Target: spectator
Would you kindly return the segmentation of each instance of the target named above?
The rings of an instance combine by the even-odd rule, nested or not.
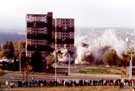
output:
[[[46,86],[46,80],[44,80],[43,85],[44,86]]]
[[[5,83],[6,88],[8,88],[9,83],[8,83],[7,79]]]
[[[0,89],[2,84],[0,81]]]
[[[14,84],[12,80],[10,83],[10,87],[13,88],[14,86]]]

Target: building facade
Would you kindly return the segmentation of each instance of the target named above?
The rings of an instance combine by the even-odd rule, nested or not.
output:
[[[31,58],[33,54],[37,51],[41,53],[42,59],[43,60],[45,60],[46,56],[50,53],[51,53],[56,49],[66,48],[72,50],[74,47],[74,19],[66,18],[59,18],[53,19],[53,15],[52,12],[48,12],[47,14],[27,14],[26,19],[26,56],[29,58]]]
[[[58,18],[56,19],[55,20],[55,45],[56,49],[66,48],[70,50],[73,50],[74,46],[74,19],[70,19],[69,17],[69,19],[65,18]]]
[[[26,19],[26,50],[27,48],[26,52],[26,56],[29,58],[31,58],[33,54],[37,51],[41,53],[42,59],[45,60],[45,58],[48,54],[48,53],[52,51],[51,47],[52,37],[51,39],[52,29],[52,13],[50,12],[47,14],[27,14]]]

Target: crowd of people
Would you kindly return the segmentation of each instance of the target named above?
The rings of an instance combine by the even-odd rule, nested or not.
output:
[[[7,81],[5,82],[5,86],[9,88],[10,86],[10,88],[19,87],[44,87],[51,86],[49,87],[56,86],[66,86],[70,87],[81,86],[120,86],[120,88],[124,88],[126,86],[135,86],[135,81],[134,79],[130,80],[123,79],[111,80],[102,80],[104,79],[100,80],[67,80],[69,79],[61,80],[56,80],[58,81],[50,80],[38,80],[38,81],[33,79],[29,81]]]

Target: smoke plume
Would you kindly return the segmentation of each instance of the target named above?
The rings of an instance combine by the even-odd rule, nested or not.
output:
[[[98,61],[98,63],[102,62],[102,58],[105,52],[111,49],[113,49],[117,52],[118,56],[122,57],[121,56],[122,52],[126,51],[127,49],[127,45],[125,41],[120,38],[118,38],[115,32],[115,30],[109,29],[107,29],[102,35],[98,35],[93,32],[95,31],[90,32],[90,34],[88,33],[84,36],[80,36],[77,38],[75,38],[76,55],[75,63],[78,64],[83,64],[95,62],[97,63]]]

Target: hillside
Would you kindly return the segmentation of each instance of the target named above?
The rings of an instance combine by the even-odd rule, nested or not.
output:
[[[24,35],[25,32],[24,31],[20,29],[21,30],[17,29],[19,30],[9,29],[0,29],[0,44],[3,44],[5,40],[11,41],[15,40],[19,41],[20,40],[25,40],[25,33]]]

